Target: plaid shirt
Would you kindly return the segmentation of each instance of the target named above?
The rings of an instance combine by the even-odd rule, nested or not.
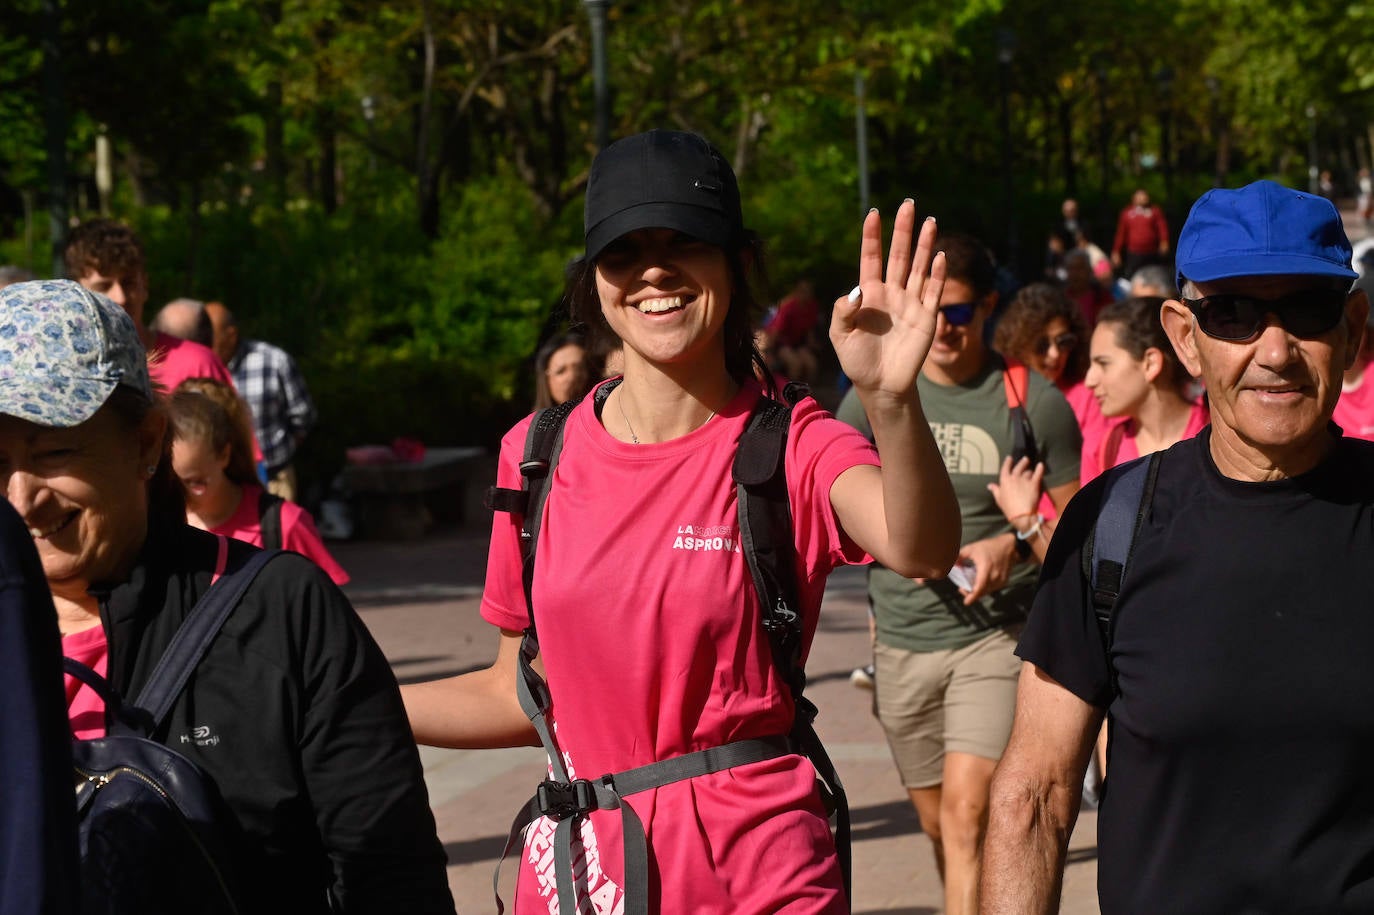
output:
[[[236,386],[251,408],[255,430],[269,475],[275,473],[291,461],[298,443],[315,423],[316,411],[294,360],[284,350],[259,340],[243,340],[228,365]]]

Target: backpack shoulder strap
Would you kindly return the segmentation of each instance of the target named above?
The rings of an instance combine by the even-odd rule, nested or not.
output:
[[[257,509],[262,541],[262,548],[266,550],[278,550],[283,546],[282,514],[284,499],[262,488],[258,497]]]
[[[761,395],[739,442],[732,471],[736,485],[741,544],[759,600],[763,627],[768,636],[776,669],[794,697],[795,715],[792,736],[801,752],[808,756],[827,790],[837,819],[835,840],[847,897],[852,885],[851,830],[847,798],[836,769],[814,729],[817,707],[803,696],[806,678],[801,659],[803,628],[797,581],[793,521],[786,483],[785,456],[792,406],[808,392],[804,386],[789,385],[784,393],[787,404]]]
[[[536,411],[528,427],[523,458],[519,466],[522,479],[521,490],[494,486],[489,488],[484,501],[488,508],[521,516],[521,544],[523,579],[527,608],[533,626],[533,605],[530,597],[535,552],[549,485],[561,454],[564,429],[567,418],[580,401],[580,399]],[[602,399],[614,385],[613,381],[597,391],[597,396]]]
[[[1016,462],[1027,457],[1032,465],[1039,463],[1040,455],[1026,407],[1029,390],[1029,371],[1026,365],[1016,360],[1007,358],[1002,377],[1005,396],[1011,419],[1013,438],[1012,461]]]
[[[1024,408],[1027,399],[1029,382],[1028,367],[1015,359],[1006,358],[1006,367],[1003,373],[1003,384],[1008,406],[1012,408]]]
[[[1097,518],[1083,553],[1083,571],[1090,588],[1091,599],[1109,666],[1116,606],[1137,535],[1149,510],[1162,457],[1161,451],[1108,471]]]
[[[802,628],[797,596],[793,526],[784,470],[786,444],[791,415],[791,407],[761,395],[739,441],[732,470],[736,485],[741,546],[751,573],[778,668],[796,698],[800,698],[805,681],[800,662]]]
[[[209,588],[192,609],[161,656],[152,674],[133,704],[148,716],[152,732],[161,726],[174,703],[221,628],[261,569],[272,559],[279,555],[281,551],[255,551],[241,565],[225,574]]]

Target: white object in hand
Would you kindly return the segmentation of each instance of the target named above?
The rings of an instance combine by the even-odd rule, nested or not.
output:
[[[971,560],[965,559],[958,561],[948,574],[948,579],[958,588],[965,591],[973,591],[976,576],[975,565]]]

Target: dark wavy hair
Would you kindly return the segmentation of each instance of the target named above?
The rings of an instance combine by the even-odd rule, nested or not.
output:
[[[1151,348],[1159,349],[1166,364],[1160,376],[1165,384],[1171,384],[1181,393],[1191,377],[1178,358],[1161,322],[1160,313],[1164,299],[1159,297],[1131,297],[1109,305],[1098,315],[1098,326],[1111,324],[1116,344],[1137,360],[1143,359],[1146,351]]]
[[[63,252],[64,264],[69,278],[79,280],[89,272],[120,276],[144,272],[146,261],[144,250],[136,233],[128,226],[110,219],[96,218],[82,223],[69,233]]]
[[[756,233],[745,229],[738,241],[723,249],[731,279],[731,298],[723,329],[726,369],[736,382],[742,384],[751,377],[759,379],[770,394],[775,392],[772,376],[755,341],[754,330],[756,322],[763,314],[764,254],[762,243]],[[574,326],[584,327],[594,349],[604,345],[604,338],[615,336],[602,314],[595,278],[595,263],[584,256],[574,260],[567,270],[564,302]]]
[[[993,347],[1004,356],[1028,363],[1027,355],[1042,336],[1049,322],[1062,318],[1079,341],[1068,356],[1060,383],[1066,386],[1082,381],[1089,366],[1088,332],[1081,310],[1067,298],[1059,287],[1049,283],[1037,282],[1028,285],[1019,290],[998,323],[994,333]]]

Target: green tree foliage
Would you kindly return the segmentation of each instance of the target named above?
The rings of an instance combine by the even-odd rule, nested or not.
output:
[[[226,300],[253,332],[286,345],[304,359],[332,424],[361,440],[406,432],[434,441],[489,440],[528,397],[529,355],[554,322],[564,266],[580,247],[580,196],[595,146],[588,10],[577,0],[60,0],[71,211],[83,216],[96,210],[94,138],[108,136],[116,155],[112,212],[130,220],[148,239],[155,303],[183,293]],[[1005,253],[1015,228],[1024,273],[1035,269],[1044,232],[1064,194],[1077,195],[1105,220],[1138,183],[1180,210],[1212,181],[1271,175],[1304,183],[1310,149],[1345,177],[1371,158],[1368,135],[1374,71],[1366,63],[1374,6],[1240,0],[1107,0],[1074,6],[1040,0],[851,0],[803,7],[774,0],[612,0],[607,38],[614,136],[662,125],[699,131],[720,146],[740,174],[748,220],[767,242],[774,295],[808,275],[824,299],[848,289],[857,242],[859,174],[855,156],[855,75],[866,81],[872,201],[888,212],[908,194],[945,225],[974,231]],[[46,191],[40,14],[49,0],[8,0],[0,15],[0,259],[45,262],[38,218]]]

